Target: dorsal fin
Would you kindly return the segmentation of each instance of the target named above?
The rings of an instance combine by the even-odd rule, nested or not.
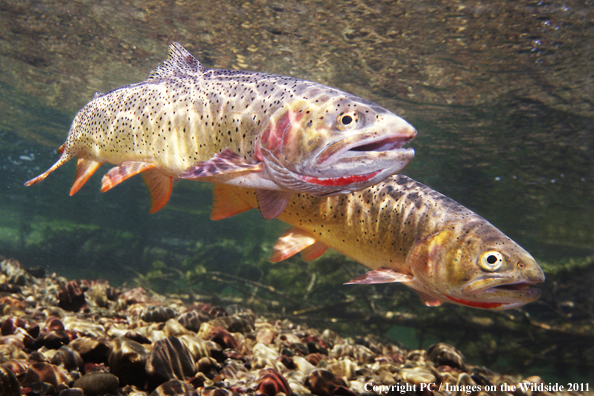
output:
[[[98,91],[94,93],[93,99],[96,99],[105,95],[105,93],[103,92]]]
[[[175,76],[184,75],[201,76],[207,69],[192,55],[182,46],[178,42],[173,42],[169,47],[169,51],[168,58],[153,70],[149,74],[146,80],[156,80],[168,78]]]

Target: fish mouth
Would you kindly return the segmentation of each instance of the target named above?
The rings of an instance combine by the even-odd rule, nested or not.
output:
[[[531,288],[536,282],[519,281],[497,285],[482,285],[478,288],[472,288],[476,282],[473,282],[462,289],[463,298],[446,295],[447,298],[452,302],[475,308],[491,310],[505,310],[519,307],[536,300],[540,297],[541,291],[535,288]]]
[[[474,281],[462,288],[461,293],[464,297],[464,302],[468,302],[468,305],[482,303],[495,305],[500,303],[500,306],[491,309],[508,309],[517,307],[536,300],[540,297],[541,293],[539,289],[531,287],[543,281],[529,281],[525,280],[515,281],[503,278],[487,278]]]
[[[411,127],[402,132],[387,137],[380,136],[376,133],[368,133],[363,136],[348,137],[333,143],[326,147],[314,160],[315,166],[326,178],[350,176],[377,175],[378,182],[383,177],[400,172],[414,157],[414,149],[402,147],[416,136],[416,130]]]
[[[536,283],[526,282],[516,282],[518,283],[506,284],[492,287],[494,288],[492,289],[507,290],[524,290],[535,284]]]
[[[393,152],[395,153],[413,149],[403,149],[403,146],[412,140],[416,135],[416,130],[411,127],[402,132],[391,136],[378,136],[378,134],[373,132],[358,136],[353,136],[342,139],[335,142],[326,147],[316,158],[316,163],[321,166],[334,163],[340,161],[345,158],[350,159],[370,156]]]
[[[396,149],[401,149],[405,144],[409,142],[412,138],[406,139],[391,137],[374,142],[366,143],[359,144],[361,145],[356,145],[348,149],[347,152],[379,152],[388,151]]]

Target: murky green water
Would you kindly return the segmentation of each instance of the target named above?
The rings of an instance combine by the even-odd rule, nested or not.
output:
[[[0,255],[17,258],[26,267],[40,266],[73,278],[106,278],[117,285],[125,282],[224,304],[238,300],[264,312],[274,312],[350,332],[372,332],[397,339],[412,347],[441,340],[457,344],[472,361],[500,369],[541,375],[547,381],[584,379],[593,370],[594,192],[594,68],[594,3],[581,1],[551,2],[525,1],[394,1],[214,2],[190,1],[160,2],[22,1],[2,0],[0,8]],[[308,264],[296,258],[274,265],[265,262],[273,242],[287,226],[277,221],[264,222],[255,211],[220,222],[210,221],[210,185],[184,181],[176,183],[171,201],[162,211],[149,216],[149,198],[141,181],[132,179],[103,195],[99,191],[100,174],[73,197],[67,196],[75,173],[73,162],[53,174],[43,183],[26,189],[22,183],[46,169],[58,158],[55,149],[63,143],[73,115],[98,92],[141,80],[166,56],[168,43],[175,40],[184,45],[208,67],[249,69],[295,76],[328,84],[373,100],[408,120],[420,131],[412,144],[418,155],[404,173],[453,198],[482,215],[531,252],[548,272],[541,301],[507,313],[490,313],[457,307],[425,308],[404,286],[374,286],[353,291],[341,285],[363,267],[336,254]],[[384,314],[388,311],[415,315],[409,322]]]

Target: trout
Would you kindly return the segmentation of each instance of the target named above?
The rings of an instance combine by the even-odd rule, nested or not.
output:
[[[483,218],[451,199],[404,175],[394,175],[382,182],[364,190],[340,196],[318,197],[300,193],[293,194],[286,209],[277,218],[294,226],[280,237],[274,246],[271,261],[281,261],[299,252],[306,261],[319,257],[329,246],[372,270],[352,280],[346,284],[402,283],[415,290],[427,306],[438,306],[446,302],[482,309],[501,310],[515,308],[538,299],[541,291],[530,286],[545,281],[543,271],[531,255]],[[215,184],[212,219],[220,219],[257,207],[256,193],[252,190]]]
[[[75,194],[104,162],[116,165],[102,179],[101,191],[105,192],[132,176],[141,173],[151,195],[151,213],[161,209],[167,202],[171,194],[173,181],[180,178],[256,188],[260,210],[265,218],[273,218],[284,209],[292,192],[306,192],[318,197],[351,192],[370,186],[401,170],[414,158],[414,150],[402,147],[416,135],[416,130],[404,120],[380,106],[351,94],[317,83],[286,76],[247,71],[207,69],[181,45],[174,43],[169,46],[169,58],[149,74],[146,80],[105,93],[96,93],[93,99],[76,114],[65,142],[59,149],[60,159],[44,173],[25,183],[28,187],[44,180],[48,175],[71,159],[77,157],[77,172],[70,194]]]

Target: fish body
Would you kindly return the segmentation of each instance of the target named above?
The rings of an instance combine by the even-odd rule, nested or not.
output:
[[[499,310],[514,308],[536,300],[540,295],[540,291],[529,286],[544,282],[544,274],[532,256],[521,247],[483,218],[451,199],[404,175],[395,175],[365,190],[339,196],[316,197],[306,194],[292,194],[286,209],[278,218],[294,226],[279,238],[274,247],[271,261],[279,261],[301,252],[306,261],[317,257],[330,247],[368,267],[372,270],[348,283],[355,284],[400,282],[416,290],[426,305],[436,306],[446,302],[478,308]],[[213,206],[213,218],[224,218],[228,209],[234,214],[257,205],[254,191],[215,186],[215,202]]]
[[[172,181],[179,178],[208,181],[257,189],[260,208],[265,218],[271,218],[281,212],[291,192],[305,192],[318,196],[346,193],[372,185],[403,169],[414,158],[414,150],[401,148],[416,135],[416,130],[400,117],[369,101],[321,84],[291,77],[256,72],[215,69],[209,70],[178,43],[170,45],[168,59],[151,72],[145,81],[119,88],[107,93],[99,93],[75,116],[66,141],[60,149],[61,157],[49,170],[26,183],[30,185],[40,182],[56,169],[71,159],[77,157],[77,175],[70,194],[76,193],[102,163],[116,164],[104,177],[101,190],[106,191],[132,176],[141,173],[151,193],[153,212],[165,205],[171,193]]]

